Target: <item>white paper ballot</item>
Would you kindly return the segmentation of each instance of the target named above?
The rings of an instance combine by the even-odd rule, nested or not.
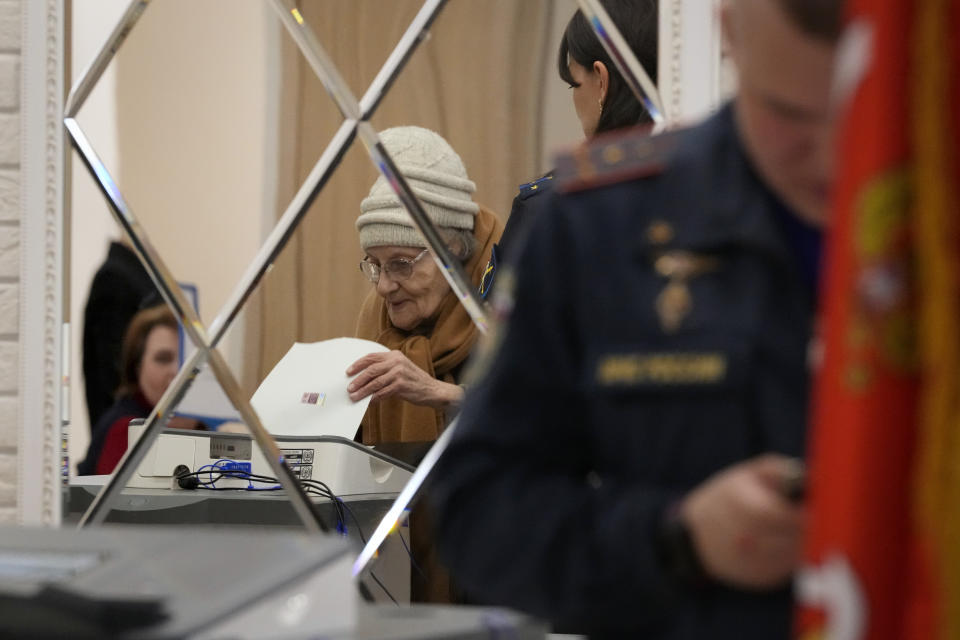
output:
[[[348,396],[347,387],[351,379],[345,373],[350,364],[368,353],[389,351],[386,347],[375,342],[352,338],[338,338],[315,343],[295,343],[263,381],[251,399],[251,403],[268,431],[274,435],[301,436],[333,435],[353,439],[370,401],[370,396],[354,403]]]

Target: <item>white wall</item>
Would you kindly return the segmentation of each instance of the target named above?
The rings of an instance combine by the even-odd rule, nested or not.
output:
[[[114,221],[104,198],[75,152],[71,154],[72,170],[69,283],[69,311],[71,355],[70,360],[70,434],[69,451],[72,467],[84,457],[89,441],[89,429],[84,391],[81,354],[83,311],[91,281],[96,270],[105,258],[110,239],[119,239],[121,232]],[[71,40],[71,83],[75,82],[95,56],[129,3],[128,0],[73,0]],[[98,154],[122,185],[122,167],[118,160],[115,87],[116,81],[116,65],[114,61],[107,69],[77,118]]]
[[[578,8],[577,0],[554,0],[552,8],[552,21],[541,78],[544,94],[541,141],[542,149],[542,164],[538,176],[530,176],[531,181],[553,168],[553,155],[557,152],[583,141],[584,137],[581,125],[573,106],[572,92],[566,83],[559,77],[556,64],[556,58],[565,27]]]
[[[279,23],[263,0],[166,0],[150,4],[129,36],[79,118],[151,240],[178,280],[195,283],[199,286],[202,320],[209,325],[261,244],[263,218],[273,219],[276,153],[273,147],[278,90],[273,86]],[[73,343],[71,370],[71,458],[74,466],[85,455],[89,435],[82,374],[81,345],[83,309],[92,276],[106,254],[109,238],[121,235],[85,168],[77,162],[74,171],[71,307]],[[76,77],[111,29],[127,0],[74,0],[74,73]],[[242,322],[237,321],[222,346],[238,378],[242,359]],[[265,216],[265,202],[272,208]]]
[[[199,284],[202,319],[209,325],[259,246],[265,184],[267,139],[267,107],[279,97],[268,90],[267,75],[278,72],[268,66],[276,52],[267,50],[267,30],[280,27],[268,4],[259,0],[167,0],[151,4],[121,53],[118,72],[118,95],[122,189],[176,278]]]
[[[13,522],[16,518],[16,488],[19,399],[18,378],[19,346],[20,255],[20,218],[19,199],[20,177],[19,154],[20,70],[20,0],[0,0],[0,522]]]

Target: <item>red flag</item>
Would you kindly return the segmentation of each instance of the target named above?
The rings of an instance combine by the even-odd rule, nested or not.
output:
[[[960,638],[960,330],[960,248],[957,205],[958,89],[957,9],[953,0],[853,0],[849,9],[853,33],[869,33],[869,63],[850,101],[839,135],[840,168],[831,224],[821,321],[825,358],[816,382],[811,449],[810,527],[798,589],[800,601],[799,637],[838,640]],[[841,47],[840,68],[851,63],[849,47]]]

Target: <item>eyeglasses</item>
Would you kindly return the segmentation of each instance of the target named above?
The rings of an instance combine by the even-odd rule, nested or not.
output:
[[[361,272],[374,284],[378,283],[380,278],[381,272],[385,271],[393,281],[400,281],[408,279],[412,275],[414,266],[430,251],[425,249],[413,259],[403,258],[396,258],[388,261],[381,265],[371,262],[369,256],[365,257],[359,264]]]

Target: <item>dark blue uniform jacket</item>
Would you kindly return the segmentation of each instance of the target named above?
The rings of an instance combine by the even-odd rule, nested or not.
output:
[[[750,593],[715,584],[688,586],[667,573],[653,543],[667,506],[719,470],[766,451],[802,455],[807,411],[807,352],[813,309],[812,294],[773,210],[778,204],[749,166],[736,135],[732,111],[729,107],[685,134],[659,174],[568,194],[546,193],[516,265],[512,313],[497,331],[488,370],[468,395],[456,436],[436,471],[431,498],[437,511],[441,552],[459,583],[481,599],[523,609],[554,621],[558,627],[602,637],[765,640],[789,637],[790,592]],[[699,265],[675,283],[680,294],[664,302],[664,290],[677,278],[660,259],[664,256]],[[663,317],[672,315],[680,321],[665,329]]]
[[[519,186],[519,191],[512,202],[511,211],[499,242],[494,245],[479,290],[481,298],[487,300],[492,299],[498,265],[509,262],[517,244],[522,246],[524,229],[530,225],[535,202],[534,198],[548,192],[552,185],[553,173],[551,172],[534,181]]]

